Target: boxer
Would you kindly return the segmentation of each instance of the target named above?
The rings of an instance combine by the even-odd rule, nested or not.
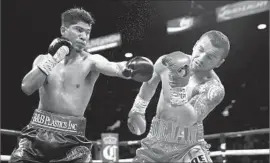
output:
[[[62,13],[61,37],[54,39],[48,49],[48,54],[37,56],[33,63],[32,69],[24,77],[21,84],[22,90],[25,94],[30,95],[39,90],[40,101],[29,124],[22,130],[22,133],[18,140],[18,144],[12,153],[10,162],[28,162],[42,163],[47,162],[60,162],[79,163],[92,161],[91,154],[92,142],[88,140],[85,136],[86,119],[84,117],[84,113],[91,97],[95,83],[100,73],[108,76],[119,77],[125,79],[132,79],[139,82],[143,82],[149,80],[153,73],[153,64],[148,58],[142,57],[135,57],[129,61],[117,62],[111,62],[102,56],[97,54],[90,54],[84,51],[86,44],[89,39],[91,30],[94,20],[90,13],[80,8],[72,8]]]
[[[214,70],[222,64],[227,56],[230,48],[229,38],[219,31],[212,30],[203,34],[193,47],[193,51],[191,56],[179,51],[176,51],[166,55],[161,56],[156,62],[154,66],[154,73],[152,77],[149,81],[143,83],[137,96],[129,113],[128,124],[130,131],[136,135],[140,135],[144,133],[146,129],[145,111],[160,81],[162,82],[162,88],[157,106],[156,114],[153,119],[150,130],[146,138],[141,141],[141,147],[136,152],[134,162],[183,162],[187,163],[212,162],[209,152],[210,147],[204,139],[203,121],[208,114],[222,101],[225,95],[225,91],[222,83]]]

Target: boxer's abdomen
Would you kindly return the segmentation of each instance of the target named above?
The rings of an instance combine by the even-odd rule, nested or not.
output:
[[[189,107],[185,106],[186,105],[176,107],[172,107],[168,101],[164,100],[164,95],[161,91],[160,97],[157,108],[157,117],[164,120],[172,120],[176,122],[183,127],[186,127],[194,124],[197,120],[197,114],[193,107]]]
[[[41,93],[40,99],[40,103],[39,108],[48,111],[61,114],[77,116],[83,116],[83,114],[87,105],[87,100],[88,102],[91,97],[92,91],[93,90],[87,89],[89,91],[88,94],[84,95],[83,92],[75,93],[64,92],[58,91],[52,91],[49,93]]]
[[[91,97],[94,85],[98,76],[96,73],[88,77],[88,79],[78,73],[68,74],[71,75],[76,79],[74,80],[68,80],[64,77],[58,74],[52,74],[52,76],[48,78],[48,83],[43,86],[40,90],[40,100],[39,109],[50,111],[56,113],[75,116],[83,116],[88,103]],[[64,76],[68,76],[67,74]]]

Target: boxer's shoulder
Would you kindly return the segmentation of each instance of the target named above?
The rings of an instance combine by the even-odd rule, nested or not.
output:
[[[160,73],[162,73],[166,68],[162,63],[162,59],[167,55],[163,55],[159,57],[156,61],[154,65],[155,72]]]
[[[99,54],[91,54],[89,55],[88,56],[89,60],[93,62],[101,62],[108,59],[105,58],[105,57]]]
[[[217,78],[213,78],[207,81],[202,85],[201,84],[200,91],[205,92],[207,99],[211,101],[217,101],[219,102],[224,98],[225,94],[225,89],[223,85],[219,79]]]
[[[90,65],[90,67],[95,66],[97,64],[99,64],[107,61],[107,59],[101,55],[99,54],[93,54],[87,53],[89,54],[84,56],[87,63],[90,63],[86,65]]]

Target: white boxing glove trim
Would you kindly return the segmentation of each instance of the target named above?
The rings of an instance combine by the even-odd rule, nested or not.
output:
[[[67,46],[63,46],[59,48],[56,52],[53,57],[56,61],[57,63],[64,59],[67,54],[68,56],[69,52],[70,52],[68,47]]]
[[[37,66],[41,71],[47,75],[49,75],[49,74],[57,63],[53,57],[49,54],[46,56],[46,59],[42,60]]]
[[[175,88],[171,88],[170,91],[170,101],[172,105],[178,105],[178,106],[186,104],[188,101],[187,88],[185,87],[173,87]]]
[[[137,96],[134,102],[133,106],[131,110],[131,112],[135,112],[140,114],[145,115],[145,112],[147,107],[149,103],[149,101],[147,101],[138,96]]]

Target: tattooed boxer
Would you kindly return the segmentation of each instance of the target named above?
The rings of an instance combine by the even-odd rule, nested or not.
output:
[[[136,156],[133,162],[183,162],[187,163],[212,162],[209,153],[210,146],[203,138],[204,134],[203,125],[203,120],[223,99],[225,95],[225,91],[221,81],[213,69],[218,68],[225,60],[229,52],[230,46],[229,40],[224,34],[219,31],[212,30],[203,34],[193,47],[193,51],[191,56],[179,51],[173,52],[169,54],[161,56],[154,65],[154,73],[151,79],[147,82],[143,83],[131,109],[129,114],[128,123],[129,128],[132,133],[139,135],[146,131],[145,111],[150,101],[153,96],[160,81],[161,81],[162,88],[157,106],[157,110],[152,122],[150,131],[147,136],[141,142],[141,147],[136,152]]]

